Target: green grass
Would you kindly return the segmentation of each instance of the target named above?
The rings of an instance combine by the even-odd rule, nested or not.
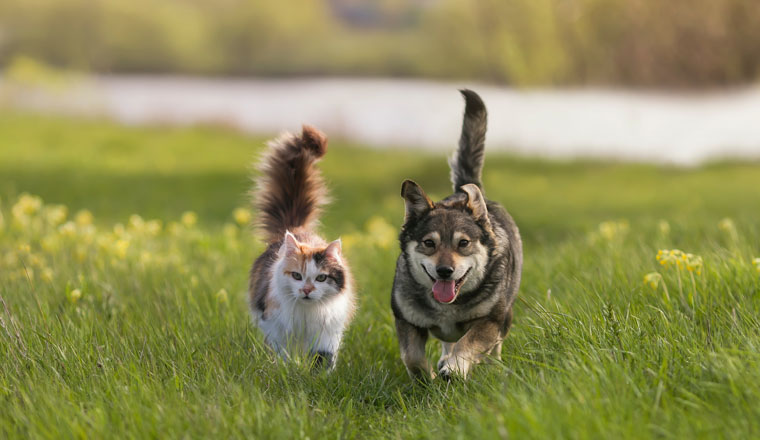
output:
[[[245,299],[247,269],[262,245],[249,231],[234,226],[233,209],[246,204],[250,164],[264,142],[216,128],[124,128],[109,123],[1,114],[0,120],[0,294],[0,438],[149,437],[256,438],[751,438],[760,436],[760,276],[751,259],[760,256],[760,165],[727,163],[687,169],[594,162],[551,162],[489,154],[484,175],[487,196],[503,203],[519,222],[525,242],[525,268],[513,329],[503,347],[503,362],[477,367],[467,382],[435,382],[427,386],[410,383],[399,358],[389,301],[396,247],[393,237],[402,219],[401,180],[412,177],[437,198],[449,193],[444,157],[399,151],[372,151],[334,141],[322,167],[336,198],[322,221],[328,239],[342,234],[358,282],[360,309],[348,332],[335,373],[314,374],[301,364],[285,365],[270,354],[249,319]],[[656,250],[678,248],[704,257],[703,272],[692,281],[687,270],[658,266]],[[53,204],[67,205],[70,219],[82,208],[93,211],[96,229],[50,225]],[[23,191],[43,197],[45,205],[22,223],[10,211]],[[643,275],[660,270],[670,297],[643,284]],[[132,214],[164,221],[160,233],[150,233]],[[185,210],[198,213],[198,225],[177,223]],[[430,358],[438,354],[437,344],[428,344]],[[667,220],[670,231],[661,230],[660,220]],[[83,293],[75,302],[72,290]]]

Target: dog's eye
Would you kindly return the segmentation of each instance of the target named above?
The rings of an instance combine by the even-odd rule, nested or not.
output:
[[[326,280],[327,276],[324,274],[320,274],[315,278],[317,282],[324,282]]]
[[[296,272],[291,272],[291,276],[296,280],[302,280],[302,277],[300,273]]]
[[[423,243],[426,247],[431,248],[435,247],[435,243],[433,240],[429,239],[428,239],[423,242]]]
[[[469,245],[470,241],[465,239],[463,239],[459,241],[459,247],[463,248]]]

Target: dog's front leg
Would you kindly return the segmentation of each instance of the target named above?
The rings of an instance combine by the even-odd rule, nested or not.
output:
[[[460,340],[456,342],[448,357],[439,364],[439,372],[441,376],[446,379],[450,379],[454,374],[466,378],[470,368],[479,362],[500,344],[503,338],[500,330],[503,326],[493,319],[485,318],[474,323]]]
[[[417,327],[398,316],[395,321],[401,356],[408,373],[412,379],[426,380],[431,378],[433,373],[425,354],[425,346],[428,336],[428,330],[423,328]]]

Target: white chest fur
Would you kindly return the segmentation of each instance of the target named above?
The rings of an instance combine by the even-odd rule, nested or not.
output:
[[[333,354],[337,353],[351,309],[350,296],[351,292],[345,291],[337,295],[317,301],[310,301],[296,298],[292,295],[279,289],[277,285],[273,282],[272,291],[273,298],[278,305],[265,320],[259,317],[258,324],[266,336],[267,342],[281,354],[297,351],[304,353],[326,352]]]

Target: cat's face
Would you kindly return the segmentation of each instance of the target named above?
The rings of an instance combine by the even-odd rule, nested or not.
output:
[[[285,287],[286,293],[292,295],[297,301],[310,302],[316,302],[340,293],[346,285],[345,273],[341,253],[341,240],[334,241],[324,247],[312,247],[299,242],[294,235],[287,232],[279,254],[283,259],[282,270],[275,275],[281,278],[279,285]]]

